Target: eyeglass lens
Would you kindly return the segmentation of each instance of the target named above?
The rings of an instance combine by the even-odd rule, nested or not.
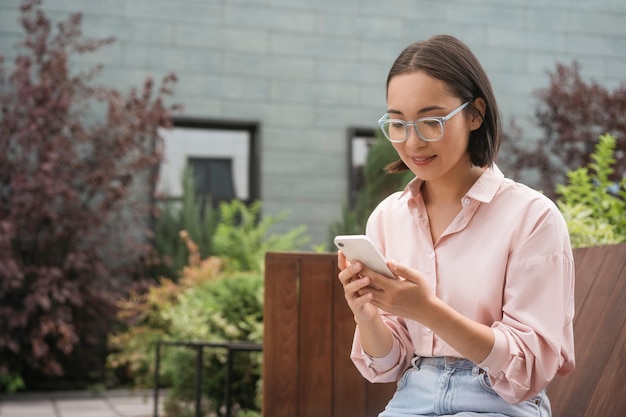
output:
[[[407,139],[410,133],[409,129],[413,127],[413,123],[408,124],[402,121],[385,121],[383,127],[384,134],[391,140],[396,141],[403,141]],[[422,139],[433,140],[440,138],[442,135],[442,125],[440,121],[436,119],[419,120],[415,125],[418,134]]]

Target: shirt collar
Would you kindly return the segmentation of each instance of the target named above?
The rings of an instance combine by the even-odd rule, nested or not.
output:
[[[504,175],[496,164],[491,167],[486,168],[482,174],[466,194],[466,196],[481,202],[486,203],[490,202],[493,198],[501,184],[504,178]],[[414,197],[421,193],[421,186],[424,181],[417,177],[409,182],[399,197],[399,199],[409,193]]]
[[[484,203],[488,203],[492,200],[500,186],[504,178],[504,175],[501,171],[498,166],[494,164],[493,166],[485,169],[483,173],[470,189],[466,195],[471,198]]]

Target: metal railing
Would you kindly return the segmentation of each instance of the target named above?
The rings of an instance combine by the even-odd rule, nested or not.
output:
[[[262,344],[250,343],[221,343],[199,342],[164,341],[160,340],[156,342],[155,369],[154,406],[154,417],[158,417],[159,391],[160,379],[159,381],[161,350],[161,346],[182,346],[196,349],[196,390],[195,401],[196,417],[201,417],[202,378],[203,352],[205,348],[218,348],[227,350],[226,373],[224,394],[226,409],[225,417],[231,417],[231,411],[232,407],[231,400],[232,369],[234,353],[243,351],[253,352],[258,352],[262,351]]]

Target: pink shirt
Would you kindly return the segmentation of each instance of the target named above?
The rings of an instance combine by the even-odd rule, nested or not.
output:
[[[436,243],[432,242],[427,214],[420,190],[421,180],[415,179],[401,192],[394,193],[379,204],[368,220],[367,233],[387,257],[421,271],[438,297],[463,315],[491,327],[495,335],[495,344],[486,359],[478,365],[487,371],[493,388],[507,402],[514,403],[531,398],[544,388],[558,374],[568,374],[574,367],[573,321],[574,309],[574,263],[566,224],[556,206],[545,196],[523,185],[504,178],[502,172],[495,166],[486,170],[462,199],[462,209]],[[361,349],[357,327],[351,357],[363,376],[373,382],[389,382],[398,380],[415,356],[462,356],[427,328],[418,322],[380,312],[394,336],[393,348],[385,358],[371,358]]]

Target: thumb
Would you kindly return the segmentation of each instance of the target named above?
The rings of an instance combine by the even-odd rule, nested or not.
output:
[[[416,270],[408,267],[405,265],[401,264],[396,261],[392,259],[393,260],[389,260],[388,265],[394,274],[407,280],[414,283],[419,283],[421,279],[420,273]]]

